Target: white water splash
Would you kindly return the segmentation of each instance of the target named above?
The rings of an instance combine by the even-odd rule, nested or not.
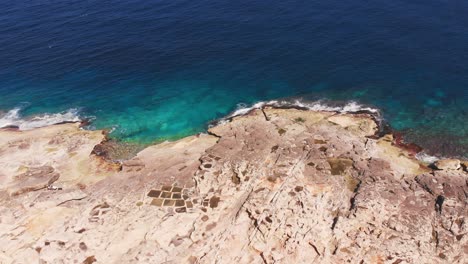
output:
[[[228,116],[227,118],[230,118],[236,116],[244,115],[248,113],[254,109],[259,109],[267,105],[272,105],[272,106],[278,103],[277,101],[270,101],[268,102],[260,102],[255,104],[250,107],[249,107],[244,104],[238,104],[238,109]]]
[[[286,101],[275,101],[259,102],[249,107],[245,106],[245,104],[238,104],[239,108],[229,115],[227,118],[243,115],[248,113],[254,109],[259,109],[265,106],[280,107],[298,107],[303,108],[314,111],[323,111],[345,113],[352,113],[362,111],[364,111],[379,115],[380,111],[376,108],[365,106],[353,101],[348,102],[344,105],[338,106],[332,106],[322,101],[308,102],[303,102],[299,100],[296,100],[292,102]]]
[[[431,164],[436,162],[437,161],[441,159],[438,157],[429,155],[423,152],[422,152],[415,154],[416,159],[417,159],[422,162],[427,164]]]
[[[0,128],[10,126],[17,126],[21,130],[28,130],[36,128],[43,127],[64,122],[77,122],[81,121],[78,109],[70,109],[67,111],[59,113],[49,114],[48,113],[34,116],[30,117],[22,117],[20,113],[22,109],[18,107],[9,111],[5,114],[0,116]]]

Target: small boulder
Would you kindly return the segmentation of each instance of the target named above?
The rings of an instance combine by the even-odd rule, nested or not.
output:
[[[461,166],[463,167],[464,171],[468,172],[468,161],[464,160],[466,161],[461,161]]]
[[[458,170],[461,166],[460,160],[456,159],[443,159],[436,161],[434,164],[437,169],[442,170]]]

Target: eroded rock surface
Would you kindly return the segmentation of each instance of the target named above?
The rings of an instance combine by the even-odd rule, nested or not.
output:
[[[434,164],[437,169],[444,170],[457,170],[461,168],[461,165],[460,160],[456,159],[441,159],[443,160],[439,160]]]
[[[58,185],[73,165],[56,161],[63,156],[41,162],[33,162],[44,153],[46,146],[38,144],[35,134],[31,134],[23,145],[37,145],[34,151],[24,154],[21,162],[9,162],[22,153],[11,154],[11,148],[22,149],[23,141],[2,139],[0,160],[9,170],[0,170],[2,185],[0,213],[0,263],[301,263],[467,263],[468,243],[466,220],[467,212],[468,175],[462,166],[433,170],[415,159],[412,152],[397,147],[392,136],[374,137],[378,125],[366,114],[340,114],[289,109],[264,108],[256,110],[209,129],[209,135],[198,135],[149,147],[123,163],[121,172],[101,164],[97,180],[82,181],[94,175],[67,178],[61,191],[47,189],[51,178]],[[95,168],[92,149],[104,139],[99,137],[89,143],[80,159]],[[98,133],[74,129],[67,124],[68,133]],[[29,165],[25,172],[17,169],[25,164]],[[22,133],[16,130],[1,133]],[[27,178],[21,185],[16,181]],[[38,177],[35,170],[43,170]]]

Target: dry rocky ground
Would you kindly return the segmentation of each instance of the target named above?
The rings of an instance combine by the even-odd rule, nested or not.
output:
[[[210,128],[208,133],[151,146],[139,152],[135,157],[120,164],[110,162],[100,156],[105,138],[102,132],[81,130],[78,124],[63,124],[27,131],[0,130],[0,263],[312,263],[468,263],[467,207],[468,189],[467,163],[459,160],[441,160],[429,167],[415,159],[412,152],[395,145],[392,135],[376,136],[377,125],[368,114],[343,114],[266,107]]]

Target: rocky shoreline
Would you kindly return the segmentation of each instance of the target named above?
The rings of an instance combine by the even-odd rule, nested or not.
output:
[[[467,210],[468,183],[467,162],[455,159],[441,160],[433,164],[425,164],[415,158],[418,148],[381,129],[372,115],[363,112],[351,114],[264,106],[211,127],[207,133],[150,146],[142,150],[133,158],[120,163],[107,161],[102,143],[107,139],[103,132],[82,130],[77,123],[62,124],[26,131],[0,130],[0,231],[0,263],[299,263],[466,263],[468,259]]]

